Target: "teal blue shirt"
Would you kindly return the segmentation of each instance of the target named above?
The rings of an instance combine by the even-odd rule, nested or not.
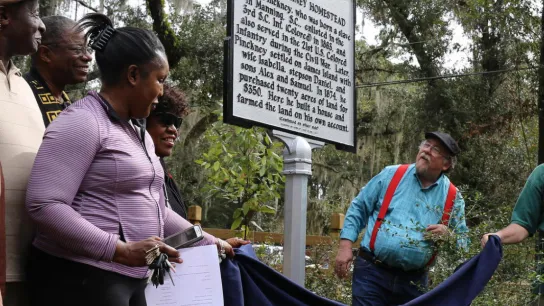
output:
[[[535,168],[529,177],[523,189],[520,194],[517,202],[512,214],[511,222],[524,227],[532,236],[537,230],[544,231],[544,211],[543,207],[544,191],[544,163]]]
[[[408,271],[425,267],[433,253],[432,242],[423,238],[427,225],[440,224],[449,187],[450,181],[445,175],[441,175],[435,183],[427,188],[423,188],[415,170],[415,164],[411,164],[404,175],[395,192],[385,217],[376,238],[374,253],[378,259],[387,264]],[[340,238],[355,241],[363,228],[367,228],[360,246],[369,250],[370,237],[388,186],[399,165],[387,167],[369,181],[352,202],[347,212]],[[458,247],[466,248],[468,241],[466,237],[468,231],[464,215],[465,207],[464,200],[458,190],[449,223],[449,228],[459,235]]]

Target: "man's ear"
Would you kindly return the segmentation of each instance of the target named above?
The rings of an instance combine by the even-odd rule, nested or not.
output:
[[[136,86],[140,80],[140,76],[141,78],[139,67],[135,65],[130,65],[127,70],[127,79],[128,83],[132,85],[132,86]]]
[[[442,171],[444,172],[450,170],[453,164],[451,160],[452,159],[446,159],[444,158],[443,166],[442,167]]]
[[[47,46],[41,45],[38,48],[36,56],[42,61],[46,63],[50,63],[52,61],[51,56],[53,55],[51,49],[50,50]]]

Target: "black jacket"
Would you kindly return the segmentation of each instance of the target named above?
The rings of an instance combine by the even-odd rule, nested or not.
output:
[[[164,160],[161,158],[160,160],[164,170],[165,174],[165,186],[167,194],[168,206],[172,208],[176,213],[185,219],[187,219],[187,212],[188,210],[184,202],[180,192],[178,188],[170,174],[167,170]]]

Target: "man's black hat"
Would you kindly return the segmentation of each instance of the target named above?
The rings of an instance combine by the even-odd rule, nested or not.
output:
[[[454,156],[460,153],[460,149],[457,143],[449,134],[437,131],[433,132],[429,132],[425,133],[425,137],[426,139],[433,138],[437,139],[442,142],[442,143],[450,152],[452,156]]]

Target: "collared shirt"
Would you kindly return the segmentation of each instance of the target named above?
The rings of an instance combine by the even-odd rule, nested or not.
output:
[[[50,89],[35,67],[32,67],[28,73],[24,75],[24,78],[28,83],[30,85],[35,97],[35,99],[42,113],[45,126],[47,127],[61,112],[71,104],[71,101],[68,96],[63,90],[61,93],[61,97],[62,101],[59,101],[52,93]]]
[[[527,180],[524,187],[519,196],[512,214],[511,222],[519,225],[523,227],[528,231],[530,235],[533,235],[537,230],[544,231],[544,209],[543,205],[544,193],[544,165],[538,165],[533,171]]]
[[[144,129],[143,143],[132,125],[118,117],[109,104],[96,93],[91,93],[65,110],[47,129],[33,168],[27,191],[27,208],[32,219],[36,222],[38,229],[34,245],[51,255],[79,262],[135,278],[144,278],[147,274],[147,267],[128,267],[112,261],[118,239],[130,242],[140,241],[153,236],[165,237],[176,233],[192,225],[165,206],[163,189],[164,173],[150,136]],[[217,239],[206,233],[204,239],[197,245],[214,244]]]
[[[406,271],[415,270],[425,267],[432,255],[432,242],[424,238],[425,229],[429,224],[440,224],[449,187],[450,181],[445,175],[441,175],[435,183],[427,188],[423,188],[415,170],[415,164],[411,164],[397,187],[386,215],[376,237],[374,254],[380,260],[390,266],[400,268]],[[372,232],[388,186],[399,165],[387,167],[380,173],[371,179],[352,202],[347,212],[340,238],[356,241],[359,234],[363,228],[367,228],[360,246],[370,251],[369,244]],[[458,190],[455,200],[448,227],[461,235],[457,245],[466,249],[467,243],[466,234],[468,230],[464,216],[464,200]]]
[[[30,88],[21,75],[20,71],[10,61],[9,70],[0,61],[0,161],[2,165],[5,179],[6,221],[6,247],[7,267],[6,278],[8,282],[25,280],[26,255],[32,239],[33,231],[24,208],[26,187],[34,159],[40,145],[45,130],[40,111]]]

